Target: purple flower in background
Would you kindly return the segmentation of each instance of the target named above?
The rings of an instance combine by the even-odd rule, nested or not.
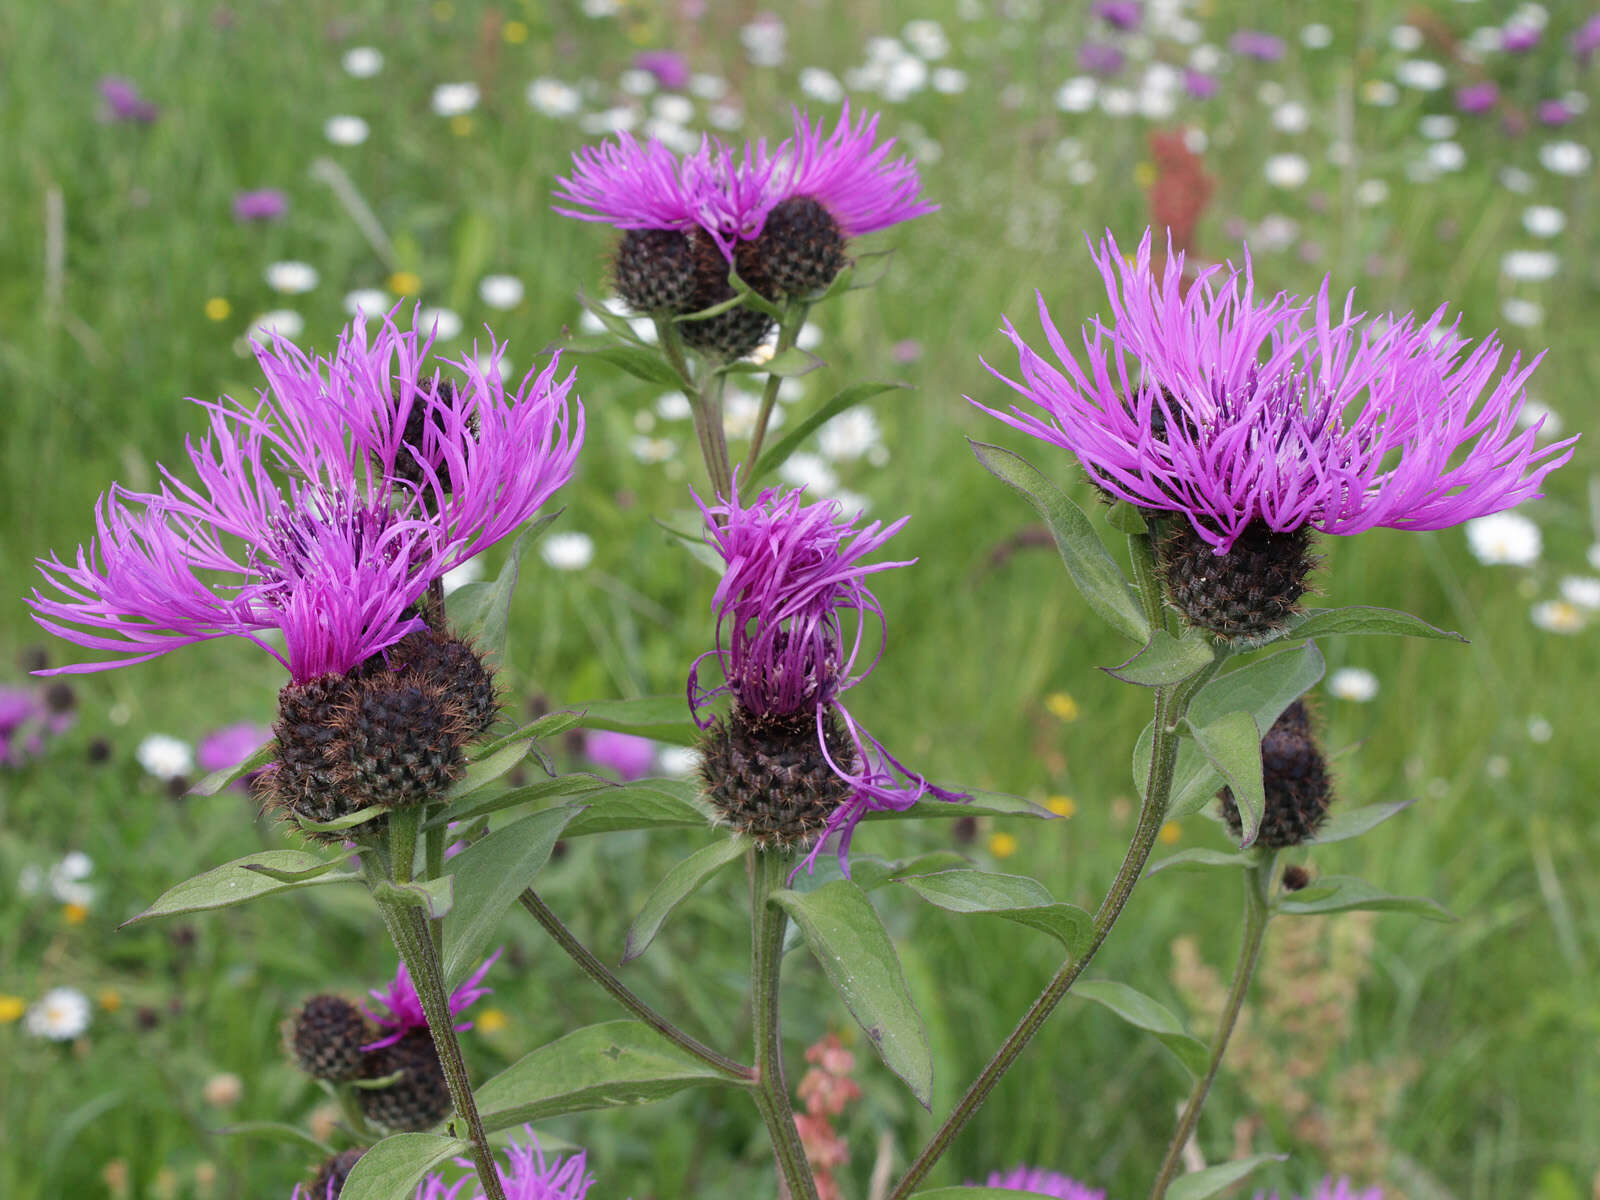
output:
[[[1480,114],[1491,110],[1499,101],[1499,88],[1492,80],[1460,87],[1455,94],[1455,105],[1459,111],[1472,114]]]
[[[1103,20],[1113,27],[1123,31],[1129,31],[1138,27],[1142,19],[1142,8],[1139,0],[1096,0],[1091,9],[1093,15]]]
[[[1582,64],[1586,65],[1600,47],[1600,13],[1596,13],[1574,32],[1571,39],[1571,47],[1574,54]]]
[[[1230,49],[1238,56],[1264,62],[1277,62],[1284,57],[1286,47],[1283,39],[1275,35],[1256,30],[1239,30],[1231,36],[1229,43]]]
[[[1192,98],[1203,100],[1209,99],[1215,96],[1218,90],[1218,82],[1214,77],[1203,72],[1191,68],[1184,71],[1184,88]]]
[[[1361,1188],[1353,1185],[1348,1177],[1341,1176],[1337,1180],[1327,1176],[1320,1182],[1316,1190],[1301,1200],[1384,1200],[1383,1190],[1376,1186]],[[1264,1193],[1257,1192],[1254,1200],[1268,1200]],[[1271,1195],[1270,1200],[1279,1200],[1279,1195],[1275,1190]]]
[[[243,762],[257,748],[274,735],[270,727],[251,722],[240,722],[217,729],[200,740],[196,750],[196,764],[201,771],[208,773],[229,769]],[[250,782],[259,772],[252,772],[239,778],[233,785],[237,790],[248,790]]]
[[[1105,1191],[1091,1188],[1066,1176],[1040,1168],[1031,1168],[1024,1165],[1007,1172],[992,1172],[983,1185],[989,1188],[1033,1193],[1063,1200],[1105,1200]],[[969,1188],[980,1185],[968,1184]]]
[[[1532,50],[1541,40],[1542,30],[1526,22],[1519,21],[1509,25],[1502,31],[1501,48],[1507,52],[1520,53]]]
[[[106,76],[99,81],[99,91],[104,104],[102,111],[102,119],[110,121],[148,123],[154,122],[159,115],[159,107],[143,97],[134,81],[122,76]]]
[[[270,220],[284,216],[288,207],[288,197],[282,190],[269,188],[241,191],[235,194],[232,204],[232,210],[235,220],[240,222]]]
[[[32,690],[0,685],[0,765],[19,765],[26,757],[23,747],[15,744],[23,727],[40,713]]]
[[[661,87],[679,92],[687,87],[690,77],[689,65],[682,54],[669,50],[644,50],[635,55],[632,65],[637,69],[646,71],[653,75]]]
[[[1148,230],[1130,263],[1108,232],[1095,257],[1107,288],[1111,319],[1085,325],[1081,362],[1057,331],[1040,296],[1039,315],[1059,369],[1029,347],[1007,320],[1003,329],[1019,351],[1022,383],[993,372],[1044,414],[982,408],[1013,427],[1074,452],[1092,480],[1109,494],[1135,505],[1185,515],[1200,538],[1224,555],[1252,522],[1276,533],[1308,527],[1343,536],[1374,528],[1439,529],[1537,497],[1544,476],[1570,458],[1576,437],[1539,447],[1540,422],[1519,429],[1527,382],[1542,354],[1524,366],[1519,353],[1496,378],[1503,347],[1492,337],[1472,347],[1440,309],[1419,324],[1411,314],[1368,321],[1348,296],[1341,312],[1332,309],[1326,278],[1315,299],[1258,295],[1250,264],[1207,267],[1185,286],[1182,254],[1170,254],[1160,275],[1153,271]]]
[[[1079,49],[1077,59],[1080,68],[1091,73],[1107,77],[1116,75],[1123,67],[1125,59],[1123,53],[1115,46],[1101,42],[1086,42]]]
[[[1566,124],[1574,118],[1575,114],[1565,101],[1558,99],[1540,101],[1536,111],[1538,119],[1542,124],[1549,126],[1558,126]]]
[[[429,1027],[423,1007],[405,964],[401,961],[394,978],[386,988],[370,990],[369,994],[383,1008],[382,1012],[363,1009],[378,1024],[394,1032],[361,1048],[366,1052],[398,1043],[409,1030]],[[482,997],[492,993],[493,989],[480,986],[483,979],[502,952],[498,950],[482,963],[450,996],[449,1007],[452,1015],[459,1014]],[[466,1022],[452,1027],[458,1032],[472,1028],[471,1022]]]
[[[815,727],[818,748],[828,770],[849,789],[846,798],[831,812],[807,862],[812,864],[828,835],[839,834],[838,859],[848,874],[846,856],[855,827],[868,810],[902,811],[926,795],[952,802],[968,797],[935,787],[903,766],[851,717],[839,698],[866,678],[878,661],[861,662],[868,622],[880,627],[879,652],[887,629],[882,607],[866,585],[867,575],[906,565],[908,561],[867,564],[861,560],[881,549],[909,518],[884,526],[879,521],[857,528],[834,500],[805,504],[803,490],[765,490],[747,507],[739,502],[736,480],[733,498],[711,506],[694,497],[705,518],[707,538],[728,566],[712,601],[717,620],[716,649],[695,662],[688,679],[690,706],[702,728],[712,727],[713,719],[699,715],[719,694],[734,697],[736,718],[758,724],[801,718]],[[725,682],[706,689],[699,684],[700,663],[708,657],[717,659]],[[843,734],[829,729],[836,712]],[[850,628],[844,619],[846,613],[855,615]]]
[[[280,659],[298,684],[328,672],[343,673],[423,626],[413,607],[433,581],[517,527],[568,478],[583,435],[582,408],[569,420],[570,377],[557,383],[554,362],[508,398],[496,367],[502,348],[494,346],[487,370],[471,357],[454,364],[466,378],[458,385],[421,373],[430,346],[386,321],[370,344],[363,323],[346,331],[334,356],[312,360],[284,338],[255,349],[270,386],[257,403],[207,402],[210,430],[187,447],[198,487],[164,469],[159,493],[137,493],[115,485],[98,503],[96,541],[69,565],[54,557],[38,562],[56,597],[35,591],[29,602],[41,627],[87,648],[123,652],[127,658],[58,668],[80,673],[140,662],[194,642],[227,635],[247,637]],[[283,653],[262,639],[269,629],[283,633]]]
[[[616,773],[625,782],[636,780],[648,774],[655,760],[656,744],[650,739],[615,731],[595,731],[587,734],[584,740],[584,754],[598,766]]]

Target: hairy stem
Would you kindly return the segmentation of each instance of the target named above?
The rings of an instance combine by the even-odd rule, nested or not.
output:
[[[1270,914],[1268,900],[1275,855],[1267,852],[1245,875],[1244,935],[1232,982],[1212,1044],[1207,1072],[1195,1085],[1186,1103],[1151,1190],[1149,1200],[1162,1200],[1178,1169],[1184,1148],[1193,1134],[1239,1016],[1259,959]]]
[[[669,319],[658,318],[655,322],[659,344],[669,364],[679,379],[681,388],[690,404],[695,430],[712,488],[717,497],[727,497],[731,491],[731,467],[727,448],[721,408],[722,377],[709,373],[698,382],[688,361],[677,325]]]
[[[521,904],[581,969],[630,1013],[698,1060],[741,1084],[750,1084],[756,1077],[755,1071],[708,1047],[675,1025],[622,983],[565,925],[532,888],[523,890],[519,898]]]
[[[745,463],[747,479],[755,469],[763,442],[783,378],[776,373],[769,373],[753,430]],[[804,324],[810,305],[804,302],[787,305],[780,323],[774,357],[793,347]]]
[[[413,879],[419,828],[422,811],[420,806],[410,806],[393,810],[388,815],[391,868],[393,881],[398,884],[410,883]]]
[[[817,1200],[818,1193],[794,1120],[784,1073],[780,1025],[780,978],[786,914],[768,900],[773,892],[782,888],[793,856],[777,852],[752,849],[747,858],[751,884],[752,946],[752,986],[751,1009],[757,1077],[753,1093],[772,1142],[783,1187],[782,1193],[796,1200]]]
[[[443,872],[446,826],[428,827],[425,821],[424,834],[424,879],[431,881],[438,878]],[[441,919],[433,919],[429,923],[436,953],[442,954],[443,925]],[[425,816],[432,817],[445,808],[441,803],[430,807]]]

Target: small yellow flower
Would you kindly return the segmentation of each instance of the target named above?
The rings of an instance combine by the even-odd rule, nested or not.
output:
[[[1001,832],[993,834],[989,839],[988,846],[990,853],[995,857],[1001,859],[1008,858],[1015,854],[1019,847],[1018,839],[1013,834]]]
[[[122,1007],[122,998],[119,992],[111,988],[101,989],[97,996],[98,1003],[107,1013],[114,1013]]]
[[[232,307],[228,299],[218,296],[214,296],[205,301],[204,312],[207,318],[215,322],[219,322],[228,318],[232,311]]]
[[[62,915],[66,923],[70,925],[80,925],[86,920],[89,914],[89,910],[86,906],[75,903],[68,903],[63,906]]]
[[[1051,812],[1060,817],[1067,818],[1074,816],[1076,812],[1076,804],[1072,797],[1064,795],[1054,795],[1047,798],[1046,805]]]
[[[1055,692],[1048,695],[1045,699],[1045,707],[1051,714],[1064,722],[1071,722],[1076,720],[1080,714],[1080,709],[1078,704],[1070,694],[1063,692]]]
[[[459,137],[469,136],[474,128],[473,118],[468,114],[458,114],[450,119],[450,126],[452,133]]]
[[[529,33],[528,27],[524,22],[517,20],[512,20],[505,23],[502,29],[502,35],[507,44],[520,45],[527,40]]]
[[[422,282],[419,276],[413,272],[405,270],[394,272],[387,281],[389,290],[399,295],[413,295],[419,293],[422,288]]]
[[[1136,185],[1142,188],[1148,188],[1155,181],[1156,173],[1154,166],[1149,162],[1145,161],[1136,164],[1133,173],[1133,178]]]
[[[8,994],[0,994],[0,1024],[10,1023],[19,1019],[27,1009],[27,1003],[22,997]]]
[[[482,1032],[490,1034],[499,1032],[507,1028],[510,1022],[506,1012],[497,1008],[487,1008],[477,1015],[475,1021],[476,1027]]]
[[[1163,845],[1175,845],[1181,838],[1181,825],[1175,821],[1168,821],[1161,827],[1158,836]]]

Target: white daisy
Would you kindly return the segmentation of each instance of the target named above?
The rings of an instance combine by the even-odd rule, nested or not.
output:
[[[384,65],[384,56],[378,49],[368,46],[358,46],[350,49],[342,57],[342,67],[350,76],[357,78],[369,78],[379,73]]]
[[[1535,626],[1548,632],[1564,634],[1574,634],[1582,630],[1585,624],[1583,609],[1565,599],[1543,601],[1534,605],[1530,611],[1530,618]]]
[[[252,324],[249,332],[253,335],[265,337],[275,333],[285,338],[294,339],[303,332],[305,322],[303,316],[294,310],[272,310],[258,316]]]
[[[546,116],[557,118],[575,115],[581,108],[581,98],[577,90],[562,81],[547,77],[539,77],[530,82],[525,93],[529,105],[536,111]]]
[[[370,132],[368,124],[363,118],[353,115],[338,115],[328,119],[324,124],[324,136],[331,143],[342,146],[351,146],[358,145],[366,141]]]
[[[89,1000],[81,991],[68,987],[60,987],[48,991],[28,1009],[24,1017],[24,1029],[32,1036],[57,1041],[69,1041],[78,1037],[88,1028],[91,1012]]]
[[[541,542],[541,555],[549,566],[562,570],[579,570],[588,566],[592,561],[594,554],[593,538],[583,532],[569,531],[550,535]]]
[[[318,272],[312,265],[299,261],[280,261],[267,265],[264,274],[265,280],[272,289],[284,294],[299,294],[311,291],[317,286],[320,277]]]
[[[136,750],[136,759],[148,773],[162,780],[170,780],[193,772],[195,763],[193,749],[187,742],[167,734],[152,734],[142,740]]]
[[[454,82],[437,85],[433,91],[431,99],[431,106],[434,113],[442,117],[452,117],[462,115],[475,109],[479,103],[480,93],[478,85],[472,82]]]
[[[807,67],[800,70],[798,82],[801,92],[806,96],[821,103],[831,104],[838,103],[844,98],[844,88],[836,76],[821,67]]]
[[[377,316],[388,312],[392,305],[389,295],[381,289],[358,289],[350,292],[344,297],[343,305],[346,312],[352,317],[362,314],[366,316]]]
[[[442,591],[447,596],[466,584],[477,582],[483,578],[485,571],[481,558],[474,557],[447,571],[441,578]]]
[[[1593,157],[1587,147],[1575,141],[1559,141],[1546,144],[1539,149],[1540,164],[1553,173],[1568,176],[1579,176],[1587,173]]]
[[[1566,227],[1566,217],[1562,210],[1553,206],[1543,205],[1532,205],[1523,210],[1522,223],[1527,232],[1536,237],[1551,238],[1559,235]]]
[[[1266,160],[1263,170],[1268,182],[1279,188],[1292,189],[1302,186],[1309,178],[1310,170],[1309,163],[1302,155],[1291,153],[1272,155]]]
[[[515,308],[522,300],[526,291],[523,282],[515,276],[505,275],[489,275],[480,281],[479,290],[480,297],[485,304],[494,309],[507,310]]]
[[[1537,562],[1543,549],[1540,528],[1530,519],[1514,512],[1507,511],[1469,520],[1464,524],[1469,547],[1476,558],[1485,565],[1529,566]]]
[[[417,330],[425,333],[431,330],[437,341],[447,341],[458,335],[463,327],[462,318],[452,310],[441,307],[422,308],[416,316],[415,325]]]
[[[1571,604],[1590,611],[1600,611],[1600,578],[1580,576],[1566,576],[1560,582],[1560,590],[1564,599]]]
[[[1379,690],[1379,681],[1375,674],[1367,669],[1355,667],[1344,667],[1329,676],[1326,687],[1329,694],[1338,699],[1365,704],[1375,698]]]

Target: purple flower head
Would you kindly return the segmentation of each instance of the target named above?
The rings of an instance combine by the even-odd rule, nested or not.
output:
[[[828,835],[839,834],[838,855],[843,869],[855,826],[867,811],[904,810],[927,794],[949,802],[968,798],[936,787],[904,767],[849,715],[839,698],[862,681],[876,665],[887,629],[882,607],[866,585],[867,575],[906,565],[915,560],[867,564],[861,560],[881,549],[909,518],[857,527],[834,500],[805,504],[803,490],[763,490],[751,505],[741,505],[735,479],[732,499],[711,506],[695,497],[705,519],[708,539],[727,565],[713,600],[717,649],[697,660],[687,680],[691,709],[703,729],[712,722],[699,714],[717,695],[730,694],[745,712],[756,717],[815,713],[819,747],[832,772],[852,787],[852,796],[833,813],[806,862],[812,863]],[[824,733],[829,710],[838,712],[857,761],[840,763],[829,753]],[[700,662],[714,656],[724,676],[723,685],[703,689],[698,682]],[[880,628],[879,648],[870,662],[861,663],[867,625],[874,620]]]
[[[1459,111],[1472,114],[1479,114],[1489,111],[1499,102],[1499,87],[1491,80],[1460,87],[1455,94],[1455,105]]]
[[[642,145],[626,132],[620,132],[616,141],[582,148],[574,153],[571,176],[557,178],[555,211],[575,219],[608,223],[622,230],[672,229],[686,232],[716,218],[711,196],[716,187],[711,168],[714,145],[707,138],[696,152],[682,159],[654,137]]]
[[[126,77],[108,76],[99,81],[99,91],[104,104],[101,118],[108,121],[153,123],[161,113],[159,107],[141,95],[136,83]]]
[[[668,50],[644,50],[635,55],[632,66],[637,69],[649,72],[663,88],[680,92],[689,84],[690,72],[686,59],[679,52]]]
[[[1539,121],[1546,126],[1561,126],[1572,120],[1575,114],[1566,102],[1559,99],[1541,101],[1537,107],[1537,116]]]
[[[268,188],[242,191],[235,194],[232,205],[233,216],[238,222],[278,219],[286,213],[288,206],[288,196],[281,190]]]
[[[1572,52],[1582,64],[1586,65],[1596,52],[1600,50],[1600,13],[1596,13],[1574,32],[1571,39]]]
[[[586,735],[584,741],[584,754],[600,767],[614,772],[626,782],[645,777],[655,760],[656,745],[651,739],[613,731],[595,731]]]
[[[39,707],[32,690],[10,686],[0,686],[0,736],[9,735],[39,712]]]
[[[1185,515],[1201,537],[1223,555],[1252,521],[1279,533],[1307,526],[1340,536],[1375,528],[1438,529],[1516,505],[1537,495],[1544,476],[1569,459],[1576,437],[1539,447],[1539,423],[1519,429],[1527,381],[1542,355],[1525,365],[1517,354],[1497,379],[1502,347],[1493,336],[1472,347],[1440,309],[1419,325],[1412,315],[1366,320],[1348,296],[1341,312],[1332,309],[1326,278],[1315,300],[1257,293],[1248,254],[1243,268],[1211,266],[1185,284],[1182,255],[1169,252],[1160,275],[1152,269],[1148,230],[1130,262],[1108,232],[1095,257],[1108,291],[1111,321],[1094,320],[1084,328],[1082,360],[1073,354],[1039,298],[1039,315],[1059,369],[1030,348],[1007,320],[1003,329],[1019,351],[1022,383],[992,372],[1044,413],[984,409],[1017,429],[1073,451],[1094,483],[1131,504]]]
[[[1024,1165],[1007,1172],[991,1172],[983,1187],[1029,1192],[1062,1200],[1105,1200],[1106,1193],[1102,1190],[1093,1189],[1066,1176],[1040,1168],[1031,1168]],[[967,1184],[972,1188],[979,1185]]]
[[[1101,42],[1086,42],[1079,49],[1077,61],[1080,68],[1093,74],[1108,77],[1115,75],[1123,69],[1125,59],[1123,53],[1115,46]]]
[[[1286,47],[1283,39],[1275,35],[1256,30],[1239,30],[1230,37],[1229,46],[1233,53],[1241,57],[1253,59],[1264,62],[1277,62],[1284,57]]]
[[[1219,86],[1215,77],[1192,68],[1184,70],[1184,88],[1193,99],[1206,100],[1215,96]]]
[[[1094,16],[1098,17],[1114,28],[1124,31],[1130,31],[1138,27],[1142,19],[1142,7],[1139,0],[1096,0],[1091,9]]]
[[[1542,30],[1522,20],[1507,25],[1502,31],[1501,48],[1509,53],[1522,53],[1532,49],[1541,41]]]
[[[496,1171],[508,1200],[584,1200],[595,1182],[587,1167],[586,1153],[581,1151],[568,1157],[546,1157],[531,1126],[524,1126],[525,1144],[513,1141],[507,1146],[505,1167],[496,1161]],[[481,1193],[475,1193],[474,1200],[481,1200]],[[472,1165],[466,1160],[458,1160],[464,1165]],[[418,1200],[434,1200],[431,1196]]]
[[[72,673],[137,663],[196,641],[227,635],[246,636],[279,658],[296,682],[348,670],[422,626],[409,611],[435,579],[514,529],[569,477],[583,433],[582,409],[568,419],[570,380],[555,381],[555,362],[509,397],[495,367],[501,351],[494,346],[488,371],[469,358],[457,364],[465,381],[447,388],[420,373],[427,346],[387,322],[370,345],[362,323],[346,332],[334,356],[313,361],[282,337],[256,354],[270,386],[254,405],[227,399],[206,404],[211,428],[188,448],[198,487],[165,470],[159,493],[135,493],[114,485],[98,504],[96,542],[70,566],[53,557],[38,565],[59,596],[35,593],[29,602],[41,627],[82,646],[126,654],[118,660],[58,668]],[[282,632],[284,652],[262,640],[268,630]],[[407,421],[419,407],[421,434],[408,433]]]
[[[422,1004],[405,964],[401,961],[394,978],[386,988],[370,990],[369,994],[385,1011],[380,1013],[364,1008],[366,1014],[380,1025],[394,1032],[361,1048],[366,1052],[398,1043],[409,1030],[428,1028]],[[503,951],[496,950],[450,995],[449,1005],[452,1015],[460,1013],[483,996],[492,993],[493,989],[480,986],[483,979]],[[452,1027],[459,1032],[472,1028],[471,1022],[466,1022]]]
[[[1325,1177],[1312,1194],[1302,1200],[1384,1200],[1383,1190],[1379,1187],[1360,1188],[1352,1184],[1348,1177],[1342,1176],[1336,1179]],[[1257,1192],[1254,1200],[1268,1200],[1263,1193]],[[1271,1195],[1270,1200],[1279,1200],[1279,1195],[1275,1190]]]

